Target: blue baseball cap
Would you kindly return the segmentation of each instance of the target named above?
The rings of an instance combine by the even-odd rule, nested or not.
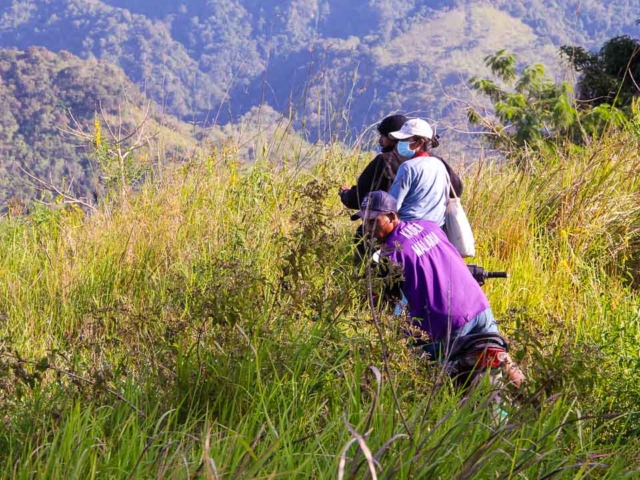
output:
[[[395,198],[386,192],[382,191],[373,191],[366,196],[362,202],[360,211],[351,216],[351,220],[366,219],[372,219],[382,213],[393,212],[397,212],[397,203]]]

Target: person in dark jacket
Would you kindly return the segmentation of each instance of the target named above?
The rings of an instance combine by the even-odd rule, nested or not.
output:
[[[377,127],[379,134],[379,144],[381,151],[367,166],[358,179],[356,185],[352,186],[344,185],[340,188],[339,193],[342,203],[349,209],[358,210],[362,201],[370,192],[375,190],[388,191],[394,181],[397,170],[404,159],[394,150],[398,141],[388,136],[389,133],[400,129],[408,119],[403,115],[392,115],[383,119]]]
[[[400,129],[408,119],[404,115],[396,114],[384,118],[377,126],[379,137],[378,143],[381,151],[365,168],[359,177],[356,184],[352,186],[344,185],[339,189],[339,194],[344,207],[358,211],[363,200],[372,191],[388,191],[393,183],[397,170],[404,159],[397,152],[395,147],[398,141],[392,138],[388,134]],[[357,246],[354,263],[359,264],[367,251],[363,236],[362,224],[355,231],[354,242]]]

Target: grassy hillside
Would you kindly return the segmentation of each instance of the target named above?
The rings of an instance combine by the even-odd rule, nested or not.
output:
[[[253,166],[240,168],[235,148],[221,147],[205,160],[195,160],[167,171],[125,203],[106,203],[90,217],[72,209],[40,209],[27,217],[5,218],[0,225],[0,382],[0,475],[5,478],[318,478],[360,478],[371,468],[382,478],[636,478],[640,470],[638,360],[638,300],[630,274],[637,273],[640,217],[638,135],[624,132],[584,152],[532,159],[531,172],[480,162],[466,171],[465,202],[478,238],[478,262],[488,268],[509,270],[511,277],[485,287],[504,332],[513,341],[513,353],[529,376],[529,385],[509,409],[508,421],[496,426],[482,406],[488,392],[481,390],[465,399],[450,388],[437,369],[427,367],[405,348],[396,320],[384,310],[371,309],[366,299],[368,280],[358,280],[351,267],[351,238],[354,227],[337,201],[337,186],[352,180],[367,159],[344,155],[330,147],[320,151],[323,159],[311,169],[301,168],[303,160],[265,148]],[[368,462],[360,452],[369,448],[377,462]]]
[[[153,104],[154,131],[176,130],[170,136],[178,142],[177,157],[192,149],[192,135],[217,141],[235,134],[257,111],[288,125],[286,129],[308,142],[351,142],[387,114],[397,112],[426,117],[437,125],[444,149],[451,158],[475,155],[469,147],[479,137],[468,134],[467,104],[484,105],[485,99],[473,97],[467,84],[470,75],[487,76],[484,57],[500,49],[517,52],[520,64],[543,63],[557,80],[574,74],[560,69],[556,50],[565,42],[591,48],[620,33],[637,34],[635,19],[640,0],[618,0],[603,4],[594,0],[490,2],[470,0],[403,1],[281,0],[86,0],[0,0],[0,100],[5,108],[0,117],[0,199],[2,203],[14,196],[27,202],[39,193],[24,180],[14,162],[25,165],[40,177],[67,187],[70,183],[79,197],[92,198],[101,187],[99,168],[76,142],[60,134],[70,126],[69,112],[88,130],[101,107],[117,124],[118,106],[129,103],[139,111],[148,101]],[[245,159],[255,159],[256,153],[246,149]]]
[[[449,75],[456,75],[463,79],[476,75],[489,75],[489,70],[485,67],[483,58],[501,49],[505,45],[509,45],[509,49],[520,56],[523,63],[531,63],[544,60],[551,67],[557,67],[556,47],[549,39],[538,36],[533,28],[508,13],[487,5],[478,4],[449,10],[426,21],[412,26],[409,30],[391,40],[384,48],[380,47],[375,50],[379,65],[386,66],[419,63],[426,63],[430,70],[430,76],[424,81],[449,85],[456,83]]]

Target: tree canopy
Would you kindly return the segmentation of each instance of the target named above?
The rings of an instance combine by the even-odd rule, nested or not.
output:
[[[544,66],[540,64],[528,65],[517,73],[516,65],[517,55],[502,50],[485,58],[485,62],[495,77],[510,90],[502,87],[494,80],[489,79],[471,78],[471,84],[473,88],[487,96],[493,103],[494,111],[493,115],[483,115],[473,108],[467,110],[471,124],[482,125],[489,134],[490,143],[497,148],[505,148],[510,151],[514,147],[535,146],[541,142],[567,134],[576,122],[576,113],[571,96],[572,86],[566,82],[557,84],[545,76]]]
[[[606,104],[621,108],[629,107],[634,99],[640,96],[640,40],[624,35],[614,37],[606,42],[598,52],[587,51],[584,47],[574,46],[564,46],[559,50],[580,75],[577,85],[577,98],[585,108]]]
[[[581,101],[580,95],[576,98],[573,87],[567,82],[556,83],[546,76],[544,67],[540,64],[527,65],[517,72],[517,55],[502,50],[486,57],[485,62],[496,79],[471,78],[471,87],[489,98],[494,106],[490,111],[481,111],[476,108],[468,108],[468,117],[471,124],[480,126],[485,133],[489,144],[517,160],[530,149],[538,150],[565,144],[581,145],[604,134],[608,129],[628,126],[630,120],[633,127],[637,122],[637,105],[631,100],[637,96],[637,92],[608,97],[601,97],[598,102]],[[619,73],[617,77],[621,91],[626,77],[623,70],[611,70]],[[636,53],[632,50],[625,64],[631,64]],[[578,84],[579,91],[584,95],[584,77]],[[628,106],[627,112],[617,107]],[[620,102],[620,98],[626,98],[626,103]],[[583,55],[596,55],[583,52]]]

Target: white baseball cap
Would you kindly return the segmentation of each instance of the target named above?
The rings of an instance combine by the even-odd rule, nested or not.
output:
[[[388,136],[395,139],[400,140],[406,139],[415,136],[432,139],[433,135],[433,131],[430,125],[425,120],[418,118],[414,118],[405,122],[399,131],[389,133]]]

